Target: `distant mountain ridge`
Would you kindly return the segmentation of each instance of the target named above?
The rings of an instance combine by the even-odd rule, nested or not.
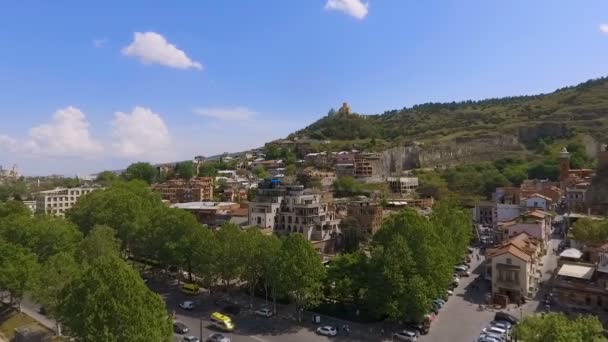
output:
[[[608,126],[608,78],[604,77],[572,86],[559,89],[551,93],[527,96],[506,97],[476,101],[471,100],[447,103],[428,103],[374,115],[361,115],[353,113],[333,112],[303,129],[291,134],[288,138],[297,139],[309,138],[317,140],[352,141],[380,140],[386,148],[413,142],[466,141],[505,135],[518,135],[523,144],[542,138],[557,139],[580,133],[584,133],[604,142],[607,138],[605,133]]]

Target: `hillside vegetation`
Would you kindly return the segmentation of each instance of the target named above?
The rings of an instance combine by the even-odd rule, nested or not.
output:
[[[422,142],[441,140],[451,140],[464,141],[503,134],[517,134],[523,144],[535,144],[539,138],[547,140],[573,137],[578,133],[584,133],[599,139],[605,138],[605,133],[608,126],[608,78],[600,78],[557,90],[553,93],[530,96],[509,97],[476,101],[467,101],[447,103],[427,103],[399,110],[391,110],[378,115],[366,115],[338,113],[332,110],[328,115],[307,127],[291,135],[290,138],[308,138],[320,140],[345,141],[373,141],[372,146],[388,147],[413,141]]]

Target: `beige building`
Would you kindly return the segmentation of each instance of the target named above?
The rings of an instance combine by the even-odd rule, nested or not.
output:
[[[70,209],[76,204],[80,197],[101,188],[85,187],[79,187],[75,188],[59,188],[52,190],[38,192],[35,196],[35,204],[36,212],[48,215],[61,216],[65,216],[65,212]]]
[[[152,187],[153,191],[160,193],[162,199],[171,203],[183,203],[192,202],[213,201],[213,191],[214,183],[212,177],[195,177],[189,180],[179,179],[175,179],[164,182],[165,183],[156,184]]]
[[[493,298],[501,297],[508,298],[508,301],[517,303],[523,298],[529,299],[534,297],[539,287],[538,283],[541,278],[542,272],[540,265],[540,242],[534,238],[525,233],[521,233],[494,249],[488,250],[486,261],[486,279],[491,280]]]
[[[382,180],[383,169],[382,160],[380,154],[374,153],[358,153],[355,158],[355,164],[354,168],[355,173],[355,177],[369,180],[380,181]]]
[[[353,218],[359,223],[359,228],[367,230],[370,234],[374,234],[381,228],[383,217],[383,208],[378,204],[366,199],[366,200],[351,201],[347,206],[347,213],[348,217]]]
[[[403,196],[409,195],[415,192],[419,185],[418,178],[416,177],[388,177],[387,180],[391,193],[396,194]]]

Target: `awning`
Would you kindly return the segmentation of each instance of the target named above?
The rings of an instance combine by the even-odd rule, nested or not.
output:
[[[580,259],[581,258],[583,253],[577,249],[575,248],[568,248],[570,249],[566,249],[558,256],[561,257],[576,259]]]
[[[589,280],[592,276],[594,271],[594,267],[590,266],[570,264],[563,264],[559,271],[557,275],[581,279]]]

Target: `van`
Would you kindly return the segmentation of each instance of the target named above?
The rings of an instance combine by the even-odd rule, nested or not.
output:
[[[184,283],[180,289],[183,293],[191,295],[196,295],[200,293],[200,287],[196,284],[188,283]]]
[[[213,325],[222,330],[227,331],[233,331],[235,327],[234,326],[234,325],[229,317],[218,312],[213,312],[215,313],[212,313],[210,318]]]

